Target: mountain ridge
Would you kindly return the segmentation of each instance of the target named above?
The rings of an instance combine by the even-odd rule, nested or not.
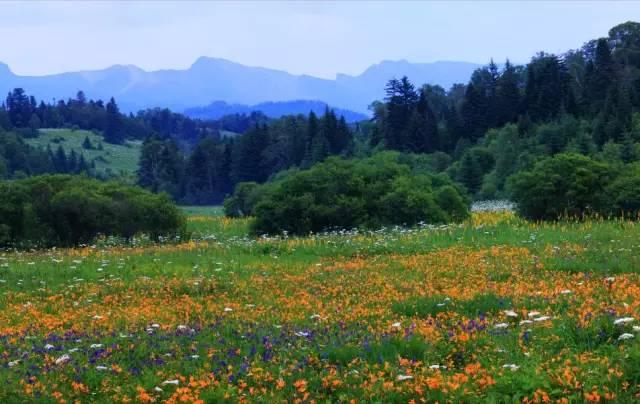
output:
[[[283,102],[303,100],[321,101],[334,107],[366,114],[368,105],[375,100],[384,97],[384,84],[391,78],[406,75],[417,85],[427,84],[438,84],[447,89],[454,83],[468,81],[471,74],[479,65],[474,63],[446,61],[423,63],[415,63],[404,60],[395,61],[385,60],[370,66],[358,75],[336,74],[335,80],[306,75],[297,75],[281,70],[257,66],[249,66],[221,58],[200,56],[186,69],[162,69],[148,71],[132,64],[116,64],[103,69],[59,73],[41,76],[23,76],[13,73],[8,65],[0,62],[0,90],[6,93],[15,87],[23,87],[26,92],[46,101],[73,97],[80,89],[90,98],[108,99],[114,96],[124,111],[130,112],[155,107],[166,107],[180,112],[189,108],[207,106],[217,99],[232,104],[253,105],[268,102]]]
[[[307,115],[311,110],[317,115],[322,115],[326,108],[333,109],[337,116],[343,116],[347,122],[351,123],[364,120],[369,118],[369,115],[340,108],[335,108],[321,101],[313,100],[298,100],[271,102],[266,102],[252,105],[240,104],[229,104],[223,101],[219,100],[213,102],[206,106],[189,108],[183,110],[184,114],[192,118],[203,119],[218,119],[225,115],[238,114],[249,114],[252,112],[261,112],[266,116],[270,118],[279,118],[285,115],[295,115],[300,114]]]

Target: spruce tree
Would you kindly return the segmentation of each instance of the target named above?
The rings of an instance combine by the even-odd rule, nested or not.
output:
[[[482,174],[480,166],[470,152],[466,152],[462,158],[458,175],[458,180],[468,189],[471,194],[475,194],[479,189],[482,182]]]
[[[117,105],[114,99],[112,97],[106,107],[106,111],[104,131],[104,140],[109,143],[116,144],[122,144],[124,141],[124,136],[121,116]]]

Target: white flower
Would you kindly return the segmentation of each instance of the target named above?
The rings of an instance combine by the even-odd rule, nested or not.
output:
[[[605,281],[609,282],[613,282],[615,281],[615,277],[608,277],[604,279],[606,280]]]
[[[632,328],[634,332],[640,332],[640,326],[633,326]]]
[[[441,369],[446,369],[446,366],[444,366],[437,364],[433,364],[435,365],[430,365],[429,368],[434,370]]]
[[[95,320],[99,320],[103,318],[102,316],[98,315],[94,315],[93,318]]]
[[[160,387],[156,387],[153,389],[157,392],[163,392],[163,391]]]
[[[624,333],[619,336],[618,340],[626,340],[634,338],[634,335],[629,333]]]
[[[104,345],[100,344],[92,344],[91,343],[90,348],[95,349],[101,348]]]
[[[10,367],[17,366],[15,365],[19,364],[20,360],[14,360],[16,361],[12,361],[8,363],[8,366]]]
[[[71,353],[79,351],[79,348],[73,348],[68,351]]]
[[[150,326],[153,328],[160,328],[160,325],[156,323],[155,323]]]
[[[175,379],[173,380],[167,380],[163,382],[162,381],[162,385],[179,385],[179,380]]]
[[[511,310],[505,310],[504,312],[507,317],[518,317],[518,315],[515,311]]]
[[[499,323],[495,325],[495,328],[498,329],[504,329],[508,327],[510,325],[507,323]]]
[[[190,358],[194,359],[198,359],[200,356],[196,354],[190,356],[192,357]]]
[[[44,347],[45,350],[49,350],[54,349],[54,346],[50,344],[46,344]]]
[[[570,294],[573,292],[570,290],[566,289],[564,290],[563,290],[559,293],[564,294]]]
[[[541,314],[539,311],[532,311],[528,313],[528,317],[535,317]]]
[[[310,316],[310,319],[319,319],[321,316],[318,314],[314,314]]]
[[[503,368],[508,368],[512,370],[513,371],[515,371],[519,369],[519,366],[514,364],[507,364],[503,365]]]
[[[224,312],[232,312],[233,310],[232,308],[226,307],[224,308]]]
[[[57,365],[61,365],[66,363],[70,361],[71,359],[70,355],[66,354],[64,354],[55,360],[55,364]]]
[[[295,335],[299,337],[307,337],[311,334],[308,332],[302,331],[300,332],[296,332]]]
[[[392,324],[392,327],[396,328],[400,328],[401,326],[401,322],[396,322]]]
[[[551,319],[551,317],[549,316],[542,316],[540,317],[534,318],[534,320],[532,321],[538,322],[545,321]]]
[[[177,327],[177,331],[178,330],[182,331],[187,330],[188,327],[185,325],[178,325]]]
[[[102,371],[107,370],[108,370],[108,367],[100,365],[98,366],[96,366],[96,370]]]
[[[629,323],[634,321],[636,320],[632,317],[622,317],[624,318],[619,318],[614,321],[614,325],[621,325]]]
[[[531,320],[523,320],[519,322],[519,325],[524,325],[531,324],[534,322]]]
[[[413,376],[409,375],[398,375],[397,378],[398,381],[401,381],[413,379]]]

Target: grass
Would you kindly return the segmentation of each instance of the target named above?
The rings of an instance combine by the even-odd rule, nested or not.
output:
[[[637,401],[640,390],[640,346],[635,337],[635,319],[613,324],[617,318],[640,318],[640,274],[637,250],[640,245],[640,223],[616,221],[529,223],[505,213],[476,213],[468,223],[444,227],[326,234],[303,238],[251,238],[247,233],[251,219],[222,218],[219,208],[186,208],[194,239],[180,244],[124,246],[0,253],[0,383],[0,401],[84,402],[159,401],[212,402],[237,401],[406,402],[416,400],[451,402]]]
[[[30,145],[44,149],[50,146],[54,153],[60,145],[68,155],[73,149],[78,155],[83,154],[88,163],[95,162],[96,168],[99,172],[114,175],[134,173],[138,168],[138,162],[141,150],[142,143],[138,141],[128,141],[123,145],[114,145],[104,142],[102,136],[89,131],[81,130],[57,129],[41,129],[37,138],[26,139]],[[89,137],[94,149],[88,150],[83,148],[83,144],[85,137]],[[98,150],[98,144],[102,144],[102,150]]]

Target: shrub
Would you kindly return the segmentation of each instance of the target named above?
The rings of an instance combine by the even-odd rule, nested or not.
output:
[[[99,235],[124,237],[128,239],[139,233],[144,233],[156,240],[163,236],[184,235],[185,221],[181,213],[166,195],[155,195],[140,188],[113,182],[106,183],[80,176],[58,175],[48,175],[0,184],[0,245],[47,246],[69,246],[92,241]]]
[[[236,217],[249,216],[253,215],[253,210],[257,199],[258,199],[260,191],[260,186],[255,182],[241,182],[236,185],[233,195],[224,200],[224,211],[226,216],[231,217]]]
[[[608,186],[606,192],[612,200],[611,208],[614,215],[622,215],[634,218],[640,218],[640,164],[634,164],[629,166],[624,170],[624,174],[621,175]]]
[[[556,219],[567,216],[578,217],[595,213],[605,213],[608,208],[608,198],[605,191],[606,186],[614,176],[611,168],[605,164],[597,162],[587,157],[576,154],[559,154],[553,157],[545,159],[537,163],[531,170],[519,172],[509,179],[509,187],[513,200],[518,204],[518,213],[527,218],[537,220]]]
[[[414,175],[410,166],[400,162],[402,157],[399,153],[388,152],[379,154],[369,159],[347,160],[334,157],[307,170],[294,173],[274,182],[259,187],[258,195],[254,210],[255,217],[254,232],[276,234],[284,231],[295,234],[303,234],[334,229],[375,228],[391,225],[402,225],[411,226],[421,222],[432,223],[444,223],[464,220],[468,215],[468,202],[446,176]]]

